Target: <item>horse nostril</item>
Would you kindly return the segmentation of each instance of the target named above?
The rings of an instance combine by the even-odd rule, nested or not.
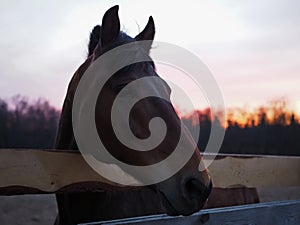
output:
[[[210,182],[206,189],[206,195],[205,200],[207,200],[211,192],[213,187],[212,180],[210,180]]]
[[[212,184],[211,180],[208,186],[206,186],[199,180],[194,178],[187,180],[185,185],[185,189],[190,200],[194,199],[198,200],[202,202],[205,202],[209,195],[212,189]]]

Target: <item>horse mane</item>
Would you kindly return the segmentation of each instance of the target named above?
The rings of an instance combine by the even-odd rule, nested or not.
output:
[[[101,27],[100,25],[96,25],[90,34],[88,48],[88,57],[90,57],[93,53],[98,43],[101,36]],[[109,48],[110,49],[119,45],[120,45],[134,41],[135,39],[126,34],[125,32],[121,31],[120,32],[117,38],[114,42]]]
[[[90,34],[89,42],[88,47],[88,57],[92,55],[94,51],[94,50],[96,47],[100,38],[101,29],[100,25],[96,25],[93,29],[91,33]]]

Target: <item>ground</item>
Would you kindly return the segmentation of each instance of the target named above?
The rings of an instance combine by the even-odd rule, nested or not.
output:
[[[54,195],[25,195],[21,196],[0,196],[0,224],[3,225],[53,225],[56,215],[57,210],[56,209],[56,203]]]

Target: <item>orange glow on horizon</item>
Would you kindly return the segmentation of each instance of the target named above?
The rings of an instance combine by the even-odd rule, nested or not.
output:
[[[250,127],[256,126],[260,124],[275,124],[288,125],[292,123],[292,120],[295,120],[296,122],[300,122],[300,101],[298,102],[296,110],[288,108],[285,101],[281,99],[272,101],[266,106],[261,106],[254,108],[250,109],[246,107],[236,107],[228,108],[226,114],[226,122],[220,125],[226,128],[230,127],[228,126]],[[198,121],[211,120],[211,118],[214,118],[209,108],[206,108],[202,110],[196,110],[193,112],[187,114],[181,113],[178,109],[176,110],[181,119],[187,120],[191,121],[193,126],[197,125]]]

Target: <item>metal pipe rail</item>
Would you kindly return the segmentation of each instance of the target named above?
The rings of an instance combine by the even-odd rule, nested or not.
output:
[[[172,217],[165,215],[158,215],[124,219],[81,224],[82,225],[154,225],[228,225],[270,225],[300,225],[300,200],[289,201],[265,203],[247,205],[204,210],[187,217],[180,216],[176,217]]]

